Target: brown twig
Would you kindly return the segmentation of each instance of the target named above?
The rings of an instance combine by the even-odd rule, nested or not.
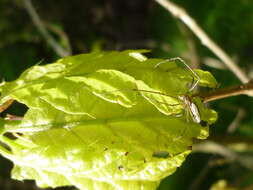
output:
[[[1,113],[6,110],[10,105],[11,107],[11,105],[14,101],[14,99],[10,99],[8,100],[4,103],[0,105],[0,113]]]
[[[205,103],[212,101],[221,99],[234,96],[240,95],[244,95],[253,96],[253,80],[252,80],[247,83],[237,86],[226,88],[216,90],[212,92],[202,93],[201,93],[194,95],[200,97],[203,101]]]
[[[241,81],[241,82],[245,83],[249,81],[249,79],[247,76],[236,64],[227,54],[227,53],[218,46],[200,27],[195,21],[195,20],[188,15],[186,11],[177,5],[168,0],[154,0],[158,3],[170,12],[171,12],[171,14],[177,18],[178,18],[187,25],[194,34],[199,38],[203,45],[210,49],[215,55],[221,59],[224,63]]]

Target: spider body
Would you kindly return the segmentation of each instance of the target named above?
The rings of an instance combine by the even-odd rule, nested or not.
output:
[[[183,103],[184,108],[186,112],[186,115],[190,115],[191,118],[194,123],[200,123],[201,121],[200,114],[197,106],[196,105],[191,99],[188,95],[182,95],[184,96],[180,96],[179,99],[181,99]]]

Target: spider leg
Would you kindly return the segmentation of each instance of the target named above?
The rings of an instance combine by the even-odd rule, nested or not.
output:
[[[179,57],[173,58],[174,60],[171,61],[177,61],[177,60],[181,62],[182,64],[183,62],[183,64],[196,78],[195,84],[194,82],[193,82],[190,89],[189,90],[190,93],[194,88],[195,90],[195,88],[198,84],[200,80],[200,78],[197,74],[184,60]],[[194,76],[193,79],[194,81]]]
[[[191,84],[191,88],[190,86],[189,92],[191,92],[198,84],[200,80],[200,78],[194,70],[187,64],[186,63],[183,59],[179,57],[177,57],[173,58],[167,59],[158,63],[153,67],[156,68],[163,64],[167,62],[176,61],[180,61],[180,63],[182,63],[192,74],[193,82]],[[194,79],[196,78],[196,80],[194,83]]]

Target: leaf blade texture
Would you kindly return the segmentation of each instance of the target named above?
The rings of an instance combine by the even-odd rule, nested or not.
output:
[[[40,187],[53,187],[74,185],[80,189],[94,190],[99,189],[109,190],[120,189],[153,190],[157,188],[161,180],[174,172],[180,166],[191,151],[192,142],[193,138],[205,139],[208,135],[208,126],[203,127],[190,118],[184,103],[179,97],[189,93],[189,86],[196,78],[187,70],[176,62],[167,62],[157,68],[156,65],[163,60],[159,59],[148,59],[141,54],[146,50],[129,50],[121,52],[99,52],[68,57],[59,60],[51,64],[31,67],[27,70],[16,80],[12,82],[5,82],[0,85],[0,104],[12,99],[26,105],[28,109],[22,120],[16,121],[2,119],[0,123],[1,131],[1,141],[10,148],[0,147],[0,153],[15,163],[12,173],[12,177],[19,180],[34,179]],[[213,123],[217,117],[213,111],[204,107],[201,101],[192,99],[199,108],[201,118],[209,124]],[[215,87],[216,82],[210,74],[203,73],[200,78],[199,86]],[[5,133],[16,133],[23,134],[14,139],[10,139],[4,136]]]

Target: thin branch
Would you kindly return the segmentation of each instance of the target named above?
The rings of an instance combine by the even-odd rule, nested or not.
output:
[[[200,97],[203,101],[205,103],[212,101],[221,99],[234,96],[242,95],[246,95],[251,96],[253,97],[253,80],[252,80],[247,83],[242,85],[241,85],[228,88],[219,89],[212,92],[202,93],[200,93],[193,96],[195,96]]]
[[[45,39],[47,42],[54,50],[60,57],[64,57],[70,55],[70,52],[67,51],[58,44],[57,42],[50,34],[46,29],[45,25],[42,22],[40,18],[32,4],[31,0],[23,0],[24,4],[24,5],[32,20],[34,24],[37,28],[38,30]]]
[[[194,190],[199,189],[199,186],[200,188],[202,182],[206,177],[212,168],[214,166],[211,164],[213,161],[214,156],[212,156],[204,166],[201,170],[202,171],[198,172],[198,176],[196,177],[195,178],[187,190]]]
[[[69,53],[70,56],[72,53],[72,48],[70,42],[70,41],[67,35],[64,31],[57,27],[56,27],[53,25],[49,23],[46,23],[44,22],[45,25],[48,30],[50,31],[50,30],[57,35],[58,35],[62,42],[65,46],[65,50]]]
[[[231,134],[232,133],[239,127],[240,122],[243,118],[245,115],[246,114],[244,109],[240,108],[239,108],[236,116],[232,122],[227,129],[227,133]]]
[[[203,59],[203,63],[208,66],[213,68],[223,70],[227,69],[225,65],[219,60],[215,58],[208,57],[204,57]]]
[[[194,145],[193,148],[193,152],[200,152],[211,153],[221,155],[224,157],[229,159],[230,160],[234,161],[238,156],[235,152],[220,144],[216,142],[208,140],[204,141],[206,142],[199,143]]]
[[[225,158],[220,158],[215,154],[209,158],[207,163],[204,166],[198,173],[198,176],[196,177],[195,178],[187,190],[195,190],[202,189],[200,188],[204,180],[207,176],[210,171],[211,170],[215,167],[221,166],[223,165],[231,162],[232,161]]]
[[[247,76],[235,63],[215,42],[208,37],[208,36],[198,25],[187,13],[187,12],[177,5],[167,0],[154,0],[166,9],[171,12],[171,14],[177,18],[178,18],[187,25],[198,38],[199,38],[203,45],[210,49],[217,57],[223,61],[226,65],[241,81],[241,82],[245,83],[249,81],[249,79]]]
[[[245,155],[241,155],[226,147],[218,143],[213,141],[207,140],[207,141],[197,144],[196,143],[193,147],[193,152],[201,152],[206,153],[217,154],[222,156],[228,160],[234,162],[232,161],[236,161],[239,163],[243,166],[251,170],[252,170],[253,163],[252,156]]]

